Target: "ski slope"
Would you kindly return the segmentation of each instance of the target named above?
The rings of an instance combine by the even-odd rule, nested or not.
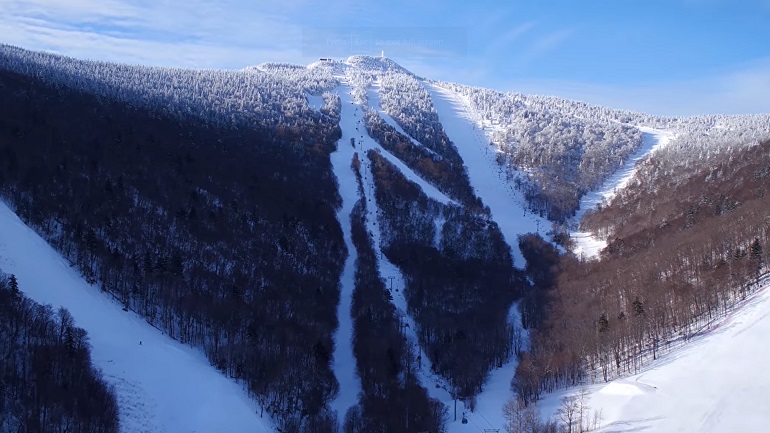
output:
[[[766,432],[770,423],[770,400],[766,397],[770,389],[770,378],[763,369],[770,364],[770,347],[767,343],[767,337],[770,333],[770,279],[765,277],[763,289],[753,295],[712,330],[694,339],[679,349],[664,356],[643,373],[604,384],[589,387],[591,410],[601,410],[603,421],[599,433],[642,432],[713,433],[736,432]],[[543,418],[555,414],[562,396],[577,394],[577,389],[545,396],[539,404]]]
[[[337,179],[339,192],[342,199],[342,206],[338,211],[337,217],[343,232],[344,239],[348,252],[340,282],[340,298],[337,314],[339,324],[334,336],[335,346],[332,367],[339,384],[339,394],[332,403],[332,408],[337,411],[338,419],[343,419],[348,409],[357,403],[361,387],[352,345],[353,337],[353,322],[351,314],[352,299],[355,283],[355,264],[357,253],[351,238],[351,212],[359,197],[356,177],[351,165],[355,151],[349,142],[356,137],[356,113],[360,114],[358,108],[352,105],[352,95],[347,86],[342,86],[338,90],[341,94],[341,115],[340,126],[342,130],[342,136],[337,144],[337,150],[330,155],[333,171]]]
[[[518,245],[518,236],[527,233],[540,233],[544,238],[551,225],[548,220],[526,210],[528,207],[522,194],[514,189],[508,179],[509,172],[501,167],[495,160],[496,152],[481,128],[481,119],[470,110],[468,102],[461,95],[426,82],[425,87],[429,91],[440,120],[449,138],[455,145],[466,166],[471,185],[477,194],[490,209],[494,220],[498,224],[505,239],[511,249],[514,265],[522,268],[526,265]]]
[[[480,433],[487,429],[494,430],[500,428],[500,432],[504,432],[505,419],[503,417],[502,407],[512,394],[510,383],[518,364],[517,358],[513,356],[499,368],[493,369],[490,373],[484,385],[483,390],[476,398],[476,406],[473,412],[462,403],[458,403],[458,416],[457,421],[453,421],[453,408],[449,402],[445,402],[450,409],[450,420],[448,424],[447,433]],[[528,333],[521,328],[521,320],[518,302],[511,305],[507,322],[517,327],[521,340],[521,349],[526,350],[528,346]],[[463,415],[467,420],[468,424],[462,424]]]
[[[491,210],[493,220],[498,224],[505,239],[511,250],[514,265],[521,267],[526,265],[518,245],[518,238],[521,234],[538,232],[544,237],[551,225],[546,219],[529,212],[523,195],[514,189],[508,178],[509,172],[501,168],[495,159],[496,151],[490,143],[482,127],[482,120],[470,110],[468,102],[461,96],[449,90],[425,83],[441,122],[449,138],[455,145],[466,166],[471,185],[476,193]],[[476,407],[472,413],[463,403],[458,403],[458,419],[454,420],[453,401],[444,401],[450,409],[450,421],[448,425],[448,433],[482,432],[486,429],[503,429],[502,407],[511,394],[510,383],[518,364],[516,358],[512,357],[500,367],[491,371],[482,391],[476,398]],[[508,321],[519,329],[526,348],[527,333],[520,328],[521,323],[517,304],[512,304]],[[463,415],[467,418],[467,425],[461,422]]]
[[[406,137],[417,147],[423,149],[432,155],[437,155],[433,150],[424,145],[409,134],[405,132],[399,123],[395,121],[389,113],[383,109],[380,100],[379,92],[380,86],[379,82],[375,82],[375,84],[367,89],[367,94],[370,107],[371,108],[377,111],[377,112],[384,122],[392,127],[400,134]]]
[[[429,198],[445,204],[454,203],[449,198],[414,172],[399,159],[382,148],[374,139],[369,136],[363,123],[363,114],[366,107],[354,103],[352,89],[344,76],[339,76],[343,84],[337,91],[341,98],[341,121],[342,137],[338,143],[338,149],[332,156],[333,168],[339,184],[339,192],[343,199],[343,208],[338,215],[350,251],[356,251],[350,238],[350,211],[359,197],[357,182],[351,166],[354,153],[358,153],[361,163],[364,186],[364,197],[367,201],[367,228],[373,235],[375,251],[381,251],[380,242],[380,233],[377,219],[379,214],[375,197],[372,168],[366,154],[370,150],[375,150],[396,166],[407,179],[417,184]],[[332,406],[337,409],[340,417],[344,417],[345,410],[357,402],[360,382],[356,373],[356,365],[352,349],[352,322],[350,314],[350,300],[354,286],[354,270],[355,257],[348,257],[343,275],[343,300],[347,305],[340,304],[338,312],[340,323],[340,329],[335,340],[334,370],[340,384],[340,394]],[[404,329],[408,336],[416,342],[414,321],[406,313],[406,301],[403,294],[404,280],[397,267],[380,254],[378,264],[382,278],[388,278],[387,287],[393,286],[394,304],[404,320],[409,326]],[[442,380],[431,372],[427,356],[421,350],[422,368],[418,375],[431,396],[443,401],[449,398]],[[349,142],[352,137],[356,145],[355,149]],[[351,377],[355,374],[355,382]]]
[[[241,385],[227,378],[211,366],[203,354],[166,336],[133,312],[124,312],[118,303],[94,286],[87,284],[76,270],[38,235],[24,224],[6,204],[0,201],[0,268],[3,272],[15,274],[25,295],[39,303],[68,308],[77,325],[87,331],[92,347],[93,364],[103,372],[108,383],[114,386],[119,402],[121,432],[126,433],[205,433],[228,432],[272,432],[270,419],[259,417],[260,410]]]
[[[648,155],[667,145],[675,137],[671,132],[645,127],[638,127],[642,132],[642,143],[634,153],[628,157],[623,166],[606,179],[599,188],[584,195],[581,199],[574,221],[578,224],[586,211],[594,209],[599,205],[611,201],[619,190],[624,189],[635,175],[637,171],[637,163]],[[570,234],[575,244],[573,251],[577,256],[581,256],[588,259],[598,257],[600,251],[606,247],[606,241],[596,237],[593,233],[577,231]]]

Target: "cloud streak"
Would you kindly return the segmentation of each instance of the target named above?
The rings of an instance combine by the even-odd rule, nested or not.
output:
[[[0,18],[0,32],[4,42],[32,49],[45,50],[78,57],[146,64],[191,67],[237,68],[269,60],[282,61],[299,61],[301,57],[301,43],[299,26],[293,24],[275,8],[255,13],[252,5],[239,1],[223,6],[221,2],[205,0],[190,0],[183,9],[168,0],[131,2],[123,0],[71,0],[63,1],[37,0],[5,0],[3,6],[5,12]],[[285,2],[285,6],[296,6],[296,2]]]
[[[553,95],[611,107],[664,115],[696,115],[713,113],[732,114],[761,113],[770,113],[770,58],[755,61],[721,75],[644,85],[610,85],[562,80],[525,80],[505,85],[506,90],[518,92]]]

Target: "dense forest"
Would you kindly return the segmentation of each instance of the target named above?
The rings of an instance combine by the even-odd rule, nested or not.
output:
[[[43,80],[14,72],[23,68],[4,52],[0,82],[0,193],[23,221],[36,229],[90,280],[173,338],[202,349],[216,367],[243,382],[281,427],[331,424],[326,405],[338,390],[330,365],[339,293],[338,286],[345,250],[335,212],[339,199],[328,156],[340,134],[331,99],[327,113],[311,112],[306,106],[277,126],[270,120],[236,118],[225,126],[218,115],[183,108],[205,105],[214,95],[193,96],[178,105],[156,106],[153,99],[140,99],[129,105],[113,94],[91,94],[77,89],[89,86],[68,86],[65,78]],[[155,78],[151,69],[146,76],[148,81]]]
[[[456,399],[465,400],[471,410],[492,369],[519,355],[508,419],[534,432],[557,430],[554,423],[539,423],[527,405],[555,387],[632,374],[664,352],[708,328],[751,294],[768,271],[770,142],[756,144],[757,137],[770,135],[768,116],[671,118],[607,109],[555,98],[508,94],[438,82],[466,99],[499,151],[498,160],[535,211],[557,223],[568,222],[584,192],[596,187],[641,144],[641,122],[671,132],[674,140],[643,163],[629,187],[584,217],[581,228],[608,241],[600,261],[583,261],[535,234],[522,234],[518,242],[527,266],[514,269],[510,250],[490,212],[474,192],[462,160],[441,125],[424,81],[389,60],[359,56],[342,63],[303,66],[269,63],[239,71],[210,71],[139,67],[77,60],[0,45],[0,197],[89,281],[167,335],[201,350],[213,366],[243,385],[283,433],[445,431],[447,408],[431,397],[417,370],[427,363]],[[74,326],[68,312],[36,305],[21,295],[15,278],[0,278],[1,354],[0,431],[103,432],[117,431],[116,397],[90,365],[87,335]],[[381,147],[351,160],[358,177],[359,200],[351,215],[351,238],[356,254],[352,309],[355,361],[362,392],[348,413],[333,413],[328,406],[340,390],[332,366],[342,270],[347,252],[336,213],[342,203],[329,157],[340,141],[340,87],[345,79],[363,109],[365,130]],[[453,200],[448,205],[432,200],[379,152],[388,151]],[[383,255],[403,274],[405,303],[397,306],[379,271]],[[530,331],[530,351],[521,354],[510,309],[519,307],[522,327]],[[366,98],[378,83],[381,113]],[[567,232],[561,230],[559,242],[570,248]],[[368,196],[361,177],[373,179]],[[405,332],[404,312],[415,326]]]
[[[767,252],[770,247],[770,222],[768,218],[770,177],[770,141],[751,146],[712,148],[708,156],[697,158],[693,148],[687,150],[689,157],[682,155],[683,147],[657,153],[643,164],[631,188],[624,189],[612,202],[584,216],[583,228],[605,236],[609,241],[600,261],[581,262],[574,256],[553,257],[550,266],[551,282],[544,288],[547,302],[544,321],[532,331],[533,350],[520,363],[512,387],[526,400],[536,399],[540,392],[552,390],[560,384],[576,384],[583,380],[608,380],[623,375],[635,373],[646,363],[657,358],[664,352],[710,327],[758,288],[760,280],[767,271]]]
[[[580,116],[557,109],[557,105],[535,109],[528,98],[522,95],[501,93],[491,90],[438,82],[437,85],[456,92],[467,101],[472,112],[477,113],[482,124],[490,130],[490,140],[499,151],[498,162],[513,171],[527,174],[527,176],[508,176],[524,193],[533,210],[554,221],[562,222],[572,216],[579,204],[580,197],[588,191],[598,186],[607,176],[620,167],[629,154],[640,145],[642,136],[639,130],[629,125]]]
[[[400,268],[406,281],[405,293],[410,314],[419,326],[418,337],[436,372],[446,378],[457,398],[470,399],[480,392],[488,371],[506,360],[513,354],[513,327],[506,321],[512,302],[520,296],[526,285],[522,275],[513,268],[509,248],[504,241],[498,227],[486,214],[474,212],[464,207],[443,205],[427,198],[417,185],[406,180],[401,173],[377,152],[371,151],[368,156],[373,166],[376,190],[376,200],[379,207],[383,251],[389,260]]]
[[[358,200],[351,217],[353,241],[358,252],[355,275],[355,289],[352,309],[354,320],[354,350],[363,392],[358,405],[348,411],[343,424],[345,433],[424,431],[443,432],[447,409],[439,402],[431,400],[415,376],[418,361],[416,349],[404,334],[401,319],[391,301],[393,296],[386,288],[377,266],[377,257],[370,234],[366,228],[366,201]],[[360,189],[364,190],[359,165],[355,164]]]
[[[0,433],[32,432],[69,433],[115,433],[119,431],[118,406],[115,394],[102,377],[101,372],[92,367],[89,341],[85,331],[75,326],[71,314],[64,308],[54,311],[50,306],[40,305],[24,296],[14,275],[0,274]]]

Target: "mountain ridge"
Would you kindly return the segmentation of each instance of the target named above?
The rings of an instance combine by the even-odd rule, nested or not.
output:
[[[387,424],[394,430],[461,431],[462,423],[446,411],[459,400],[462,418],[482,422],[484,412],[500,405],[500,377],[514,374],[522,396],[553,384],[523,383],[521,363],[531,367],[543,340],[528,338],[546,331],[560,254],[566,255],[569,235],[581,197],[634,157],[642,168],[672,154],[678,163],[698,167],[708,156],[745,152],[770,133],[768,116],[705,116],[689,118],[651,116],[555,98],[506,93],[420,78],[389,59],[363,56],[302,66],[267,62],[238,72],[149,68],[80,60],[0,46],[0,110],[0,192],[24,221],[37,229],[92,282],[164,331],[202,350],[214,367],[244,382],[257,403],[283,431],[333,432],[341,426],[354,431]],[[643,128],[652,124],[677,137],[652,155],[642,146]],[[386,352],[376,349],[378,336],[366,328],[374,322],[386,330]],[[387,401],[410,401],[412,406],[392,405],[397,414],[389,413]],[[120,232],[138,222],[145,226],[130,229],[138,242]]]

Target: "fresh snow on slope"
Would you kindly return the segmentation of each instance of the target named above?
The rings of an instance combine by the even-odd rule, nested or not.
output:
[[[594,209],[600,204],[609,202],[616,194],[620,190],[626,187],[637,171],[637,163],[648,155],[667,145],[675,136],[670,132],[647,127],[638,127],[642,132],[642,142],[638,149],[626,160],[623,166],[605,180],[597,190],[585,194],[581,199],[579,208],[574,219],[578,223],[586,211]],[[574,254],[589,258],[597,257],[600,251],[606,247],[606,241],[598,238],[591,233],[578,231],[570,234],[575,243]]]
[[[525,233],[538,232],[543,236],[550,227],[550,222],[526,210],[527,205],[521,193],[512,188],[506,177],[505,171],[500,168],[495,159],[496,154],[482,128],[481,119],[474,115],[463,97],[451,91],[426,83],[426,88],[430,92],[432,101],[447,135],[456,147],[467,168],[470,182],[476,193],[491,210],[493,219],[500,227],[502,233],[511,250],[515,265],[522,267],[526,264],[518,246],[518,236]],[[487,429],[503,429],[502,406],[510,396],[510,382],[517,366],[517,359],[513,357],[500,367],[491,371],[482,391],[476,398],[476,406],[473,412],[462,403],[457,404],[457,421],[454,420],[454,400],[442,400],[450,409],[448,433],[478,432]],[[521,323],[517,304],[512,304],[509,314],[509,322],[518,328],[525,348],[526,344],[526,332],[520,328]],[[461,423],[464,415],[468,423]]]
[[[770,420],[770,401],[767,397],[770,386],[770,378],[764,371],[765,366],[770,365],[770,347],[767,343],[767,337],[770,333],[770,278],[765,277],[763,289],[753,295],[713,330],[691,341],[681,348],[659,359],[649,370],[637,375],[589,387],[591,410],[601,410],[603,422],[599,433],[637,432],[642,431],[691,433],[756,432],[767,431]],[[548,395],[538,404],[544,417],[548,417],[558,409],[560,397],[578,392],[574,390]]]
[[[486,429],[499,429],[503,433],[505,421],[503,417],[502,407],[512,394],[510,384],[518,364],[517,358],[513,356],[500,367],[491,371],[482,391],[476,398],[476,406],[473,412],[463,405],[458,404],[458,418],[455,422],[452,415],[448,424],[447,433],[471,433],[482,432]],[[507,321],[515,327],[521,338],[521,349],[526,350],[528,346],[528,337],[526,331],[521,328],[521,320],[518,302],[512,304]],[[464,414],[469,423],[463,425],[461,421]],[[449,405],[451,414],[453,415],[453,408]]]
[[[363,107],[354,103],[350,87],[344,85],[339,90],[342,102],[341,125],[343,136],[338,145],[344,148],[347,158],[345,180],[338,175],[340,186],[340,193],[344,198],[348,196],[353,203],[358,199],[357,183],[354,173],[350,167],[354,152],[358,152],[361,162],[365,198],[367,202],[367,228],[373,237],[373,247],[379,254],[378,264],[381,276],[385,281],[386,287],[392,287],[393,303],[406,325],[404,330],[407,335],[418,347],[415,332],[416,328],[413,320],[406,312],[407,308],[403,290],[405,285],[401,271],[381,254],[381,241],[378,218],[379,212],[374,194],[374,186],[371,164],[365,154],[370,150],[375,150],[395,165],[407,179],[419,185],[423,192],[430,198],[445,204],[453,203],[449,198],[418,176],[402,162],[384,149],[373,139],[369,136],[363,123]],[[430,371],[430,362],[421,348],[420,353],[422,363],[418,376],[431,397],[444,401],[450,398],[443,380]],[[356,143],[355,150],[350,144],[350,136],[355,137]],[[348,225],[343,227],[349,236],[350,225],[348,220]],[[352,367],[355,370],[355,361],[351,359]],[[341,389],[341,393],[349,391]]]
[[[268,418],[260,419],[258,407],[242,386],[227,378],[211,366],[203,354],[166,336],[135,313],[123,311],[120,305],[96,287],[85,282],[76,270],[38,235],[21,221],[6,204],[0,201],[0,268],[3,272],[15,274],[24,293],[38,303],[67,308],[75,319],[76,325],[85,329],[91,342],[93,363],[103,371],[106,380],[115,387],[119,404],[122,433],[174,433],[265,432],[272,431]]]
[[[314,95],[306,92],[306,96],[309,107],[319,112],[323,108],[324,104],[324,100],[322,95]]]
[[[337,216],[343,232],[344,239],[348,252],[340,283],[340,300],[337,314],[339,325],[334,337],[335,345],[332,368],[339,383],[339,394],[332,404],[332,408],[336,410],[340,420],[343,420],[348,409],[357,403],[361,385],[358,375],[352,346],[353,336],[353,322],[351,314],[352,299],[354,288],[355,263],[357,255],[351,236],[351,212],[359,196],[356,177],[351,165],[353,160],[354,150],[350,142],[357,137],[356,120],[361,117],[357,106],[351,106],[352,96],[348,86],[340,86],[341,115],[340,126],[343,134],[337,144],[337,150],[330,155],[333,170],[338,182],[339,193],[342,199],[342,206],[339,210]]]
[[[375,82],[373,86],[367,89],[368,100],[371,108],[375,109],[384,122],[393,127],[397,132],[406,137],[416,146],[427,151],[432,155],[436,155],[436,153],[404,131],[400,124],[393,119],[391,115],[382,108],[379,92],[380,86],[379,82]]]
[[[514,265],[524,268],[525,264],[518,245],[518,235],[537,232],[544,237],[551,225],[548,220],[526,210],[528,206],[522,194],[514,189],[506,177],[507,173],[495,160],[496,152],[481,127],[481,120],[469,108],[468,102],[461,95],[429,83],[425,83],[441,122],[449,138],[456,147],[467,168],[470,182],[476,193],[491,210],[494,221],[498,224],[505,239],[511,249]]]

